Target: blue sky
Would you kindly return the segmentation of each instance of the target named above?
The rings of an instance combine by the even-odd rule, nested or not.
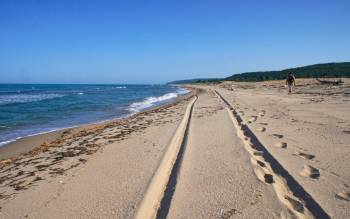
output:
[[[350,1],[314,1],[310,0],[280,1],[219,1],[169,1],[165,0],[157,1],[88,1],[54,0],[50,1],[12,0],[2,0],[0,4],[0,83],[163,83],[171,80],[204,77],[222,77],[237,73],[249,71],[280,69],[316,63],[350,61]]]

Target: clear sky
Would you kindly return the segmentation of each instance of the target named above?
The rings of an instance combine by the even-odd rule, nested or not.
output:
[[[148,0],[140,1],[134,0],[116,1],[36,0],[0,0],[0,83],[161,83],[176,79],[185,79],[203,77],[222,77],[237,73],[249,71],[280,69],[316,63],[350,61],[350,0],[320,0],[266,1],[262,0],[250,1],[223,1],[219,0],[207,1],[176,0],[172,1],[164,0],[154,1]]]

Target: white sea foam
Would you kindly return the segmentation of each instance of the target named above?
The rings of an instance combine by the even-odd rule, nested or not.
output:
[[[13,140],[9,140],[0,142],[0,147],[4,145],[8,144],[14,141],[16,141],[16,139],[11,139]]]
[[[184,95],[190,92],[190,91],[184,88],[180,88],[177,90],[177,94],[182,95]]]
[[[62,97],[65,95],[57,94],[12,94],[10,95],[1,95],[0,98],[0,105],[3,105],[17,103],[23,103],[39,101],[43,100],[57,98]]]
[[[6,145],[10,143],[26,137],[36,136],[37,135],[44,134],[56,131],[63,129],[65,129],[77,127],[78,126],[67,126],[69,127],[55,128],[50,128],[44,131],[45,130],[37,132],[30,134],[26,134],[22,136],[18,137],[3,141],[0,142],[0,147]]]
[[[117,86],[112,88],[119,89],[126,89],[128,87],[124,86]]]
[[[140,102],[136,102],[130,105],[129,110],[133,112],[139,112],[145,109],[147,109],[155,106],[161,103],[175,98],[179,96],[179,95],[183,95],[189,92],[188,90],[181,88],[179,89],[178,89],[176,93],[168,93],[164,95],[157,97],[149,97]]]
[[[79,92],[78,95],[83,95],[84,93],[83,92]]]

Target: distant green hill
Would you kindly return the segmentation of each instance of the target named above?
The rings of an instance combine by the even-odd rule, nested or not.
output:
[[[198,83],[216,83],[222,81],[249,81],[253,82],[256,81],[277,80],[281,80],[285,79],[290,71],[298,78],[333,78],[350,77],[350,62],[344,62],[340,63],[328,63],[311,65],[300,67],[287,69],[278,71],[264,71],[250,72],[235,74],[231,76],[224,78],[203,78],[184,80],[180,80],[167,83],[168,84],[175,84]]]
[[[235,74],[229,77],[223,79],[221,80],[228,81],[256,81],[277,80],[281,80],[286,78],[289,72],[291,72],[298,78],[324,78],[328,77],[329,78],[350,77],[350,62],[344,62],[342,63],[332,63],[318,64],[301,67],[293,68],[277,71],[264,71],[250,72]]]

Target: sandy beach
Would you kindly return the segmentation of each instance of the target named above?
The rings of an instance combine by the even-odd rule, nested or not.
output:
[[[137,114],[129,118],[91,125],[25,138],[0,148],[0,218],[254,218],[348,218],[350,214],[350,175],[348,169],[350,165],[350,80],[342,79],[345,83],[338,85],[321,84],[313,79],[298,79],[293,95],[288,95],[283,81],[250,83],[226,82],[219,84],[199,84],[185,85],[195,91],[173,103]]]
[[[16,1],[0,1],[0,219],[237,219],[350,219],[350,27],[350,1],[108,1]]]
[[[344,83],[339,85],[321,84],[316,79],[299,79],[294,94],[288,95],[282,81],[251,83],[226,83],[220,85],[218,89],[222,91],[222,95],[227,99],[243,120],[249,127],[272,157],[277,160],[294,181],[303,189],[302,193],[307,194],[304,201],[306,204],[311,197],[327,215],[333,218],[344,218],[349,217],[350,210],[349,199],[349,189],[350,177],[348,169],[350,152],[349,144],[350,140],[349,130],[350,124],[350,83],[349,79],[343,79]]]

